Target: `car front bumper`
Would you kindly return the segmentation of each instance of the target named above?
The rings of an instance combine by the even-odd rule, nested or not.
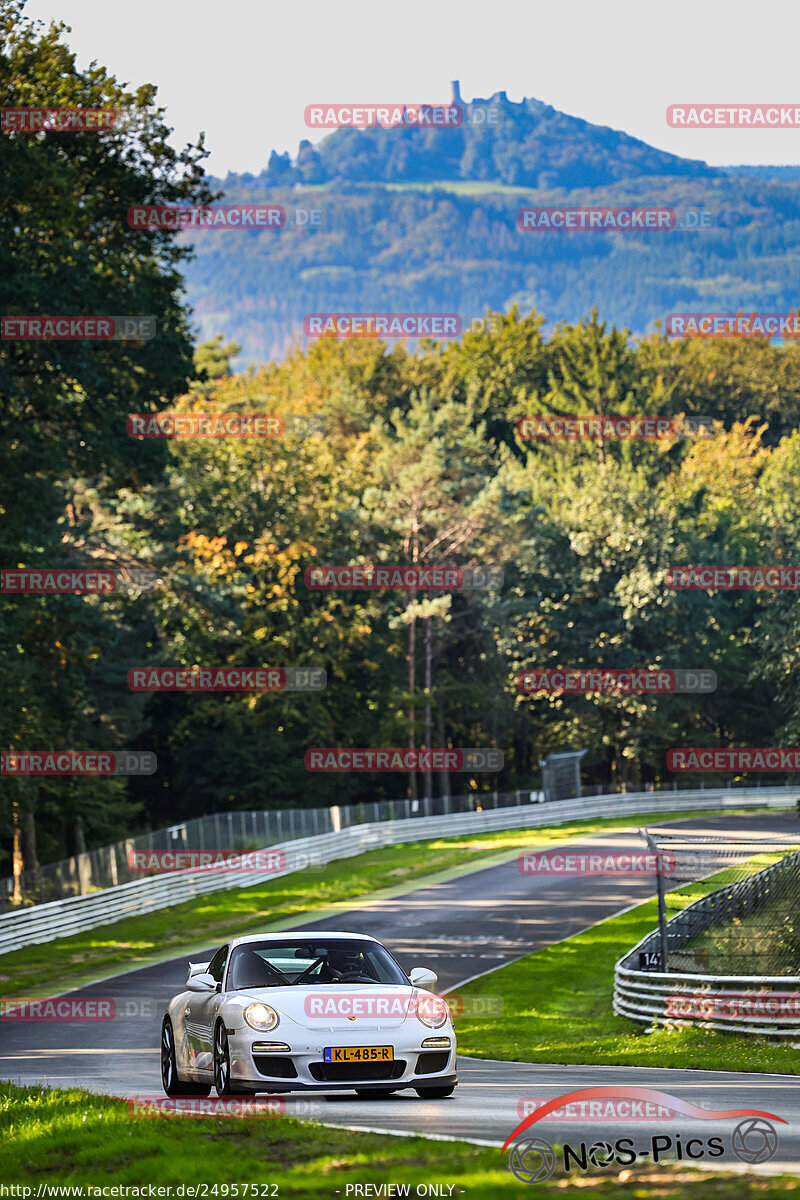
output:
[[[302,1043],[289,1041],[290,1049],[265,1053],[259,1050],[259,1043],[267,1042],[267,1034],[257,1038],[242,1031],[228,1032],[232,1082],[248,1089],[270,1092],[351,1090],[355,1088],[371,1088],[389,1090],[412,1087],[436,1087],[456,1085],[456,1040],[450,1028],[446,1031],[426,1030],[423,1037],[397,1036],[399,1030],[360,1031],[359,1045],[387,1045],[393,1047],[394,1059],[389,1062],[334,1064],[324,1062],[324,1048],[350,1046],[356,1043],[352,1034],[326,1030],[313,1037],[313,1045],[307,1034]],[[450,1037],[450,1046],[446,1048],[426,1047],[421,1044],[430,1037]]]

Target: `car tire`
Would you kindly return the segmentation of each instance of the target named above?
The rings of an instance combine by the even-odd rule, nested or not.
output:
[[[213,1046],[213,1063],[214,1085],[219,1097],[237,1095],[254,1094],[252,1089],[240,1087],[232,1082],[231,1078],[230,1057],[227,1033],[222,1022],[218,1021],[214,1031]]]
[[[455,1085],[447,1085],[445,1086],[418,1087],[414,1089],[419,1097],[423,1099],[442,1099],[451,1095],[455,1089]]]
[[[172,1097],[183,1096],[208,1096],[211,1090],[210,1085],[183,1083],[178,1076],[175,1049],[174,1031],[169,1016],[165,1016],[162,1023],[161,1046],[161,1068],[162,1086],[165,1094]]]

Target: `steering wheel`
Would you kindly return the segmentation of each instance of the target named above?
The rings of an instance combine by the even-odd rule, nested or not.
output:
[[[377,981],[357,970],[338,974],[338,982],[363,982],[372,984]]]
[[[294,981],[294,985],[298,985],[318,966],[325,961],[325,955],[322,955],[309,965]]]

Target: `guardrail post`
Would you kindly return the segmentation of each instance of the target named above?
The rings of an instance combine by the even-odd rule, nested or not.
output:
[[[661,972],[668,972],[667,927],[665,900],[664,875],[662,868],[663,857],[651,835],[645,830],[643,834],[651,850],[656,854],[656,873],[658,912],[661,958]]]

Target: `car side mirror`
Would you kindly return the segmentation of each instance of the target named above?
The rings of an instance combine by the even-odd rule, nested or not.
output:
[[[187,982],[187,990],[191,992],[204,993],[215,992],[218,986],[216,981],[213,976],[206,972],[191,977]]]
[[[430,991],[434,991],[438,982],[438,975],[430,969],[422,967],[415,967],[409,973],[408,977],[412,985]]]

